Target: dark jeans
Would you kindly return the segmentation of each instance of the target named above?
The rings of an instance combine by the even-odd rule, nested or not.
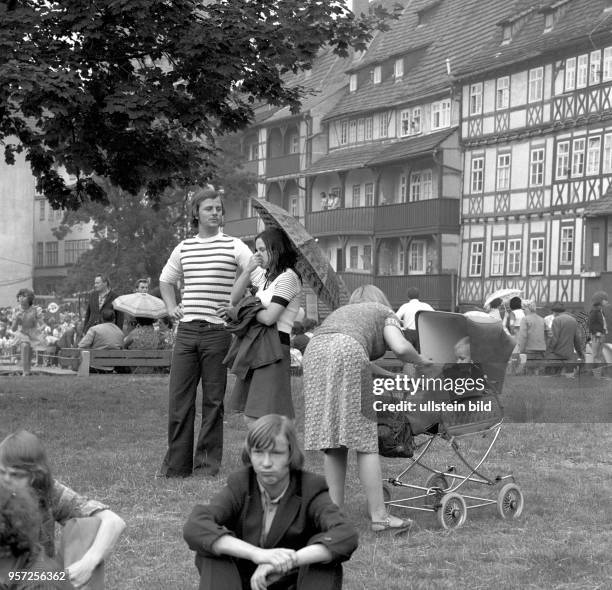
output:
[[[250,579],[257,566],[249,561],[230,557],[225,555],[217,556],[206,556],[197,554],[195,560],[196,566],[200,574],[200,584],[198,590],[215,590],[221,588],[225,590],[250,590]],[[269,586],[267,590],[341,590],[343,574],[341,564],[337,563],[324,564],[318,563],[300,567],[298,571],[293,571]]]
[[[222,325],[212,324],[204,321],[180,322],[174,348],[170,374],[169,393],[168,449],[162,465],[161,472],[169,476],[190,476],[194,468],[200,467],[213,471],[218,470],[222,459],[223,441],[223,405],[228,371],[222,362],[229,348],[231,336]],[[202,421],[194,454],[193,444],[194,440],[195,405],[198,382],[202,381]]]

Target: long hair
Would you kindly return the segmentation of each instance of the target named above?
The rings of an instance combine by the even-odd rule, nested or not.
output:
[[[40,551],[39,539],[41,524],[41,514],[31,493],[27,490],[11,490],[4,484],[0,482],[0,553],[5,549],[16,559],[26,554],[26,563],[34,562]]]
[[[0,463],[6,466],[25,470],[31,474],[31,487],[38,499],[42,509],[46,509],[49,505],[53,481],[46,453],[40,439],[35,435],[25,430],[20,430],[7,436],[0,444]]]
[[[349,304],[370,302],[379,303],[391,309],[391,305],[386,296],[378,287],[370,284],[366,284],[356,288],[351,295],[349,300]]]
[[[285,416],[274,414],[269,414],[259,418],[251,425],[246,439],[244,445],[241,457],[244,464],[251,465],[250,454],[252,449],[265,450],[270,449],[274,447],[276,437],[282,434],[286,438],[289,448],[289,461],[291,470],[300,470],[303,466],[304,460],[304,456],[299,444],[296,431],[292,421]]]
[[[269,228],[258,234],[255,239],[255,243],[260,238],[264,243],[269,255],[270,260],[266,274],[266,281],[271,282],[283,272],[288,269],[292,269],[299,276],[295,267],[297,260],[297,253],[293,245],[289,240],[284,232],[276,228]]]
[[[32,290],[25,288],[23,288],[19,290],[17,294],[17,299],[21,296],[25,296],[28,303],[28,306],[32,306],[33,302],[34,302],[35,296],[34,292]]]

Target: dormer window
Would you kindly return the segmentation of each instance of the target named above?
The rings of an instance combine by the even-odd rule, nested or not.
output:
[[[382,79],[382,69],[380,65],[374,67],[372,75],[372,80],[374,84],[380,84]]]
[[[510,43],[512,36],[512,26],[510,25],[504,25],[502,31],[502,44],[505,44]]]
[[[357,74],[351,74],[349,78],[349,88],[350,92],[355,92],[357,89]]]
[[[394,69],[394,76],[396,80],[402,78],[404,73],[404,62],[402,58],[400,58],[395,60]]]
[[[547,12],[545,15],[544,32],[546,33],[551,31],[554,25],[554,12],[550,11],[552,12]]]

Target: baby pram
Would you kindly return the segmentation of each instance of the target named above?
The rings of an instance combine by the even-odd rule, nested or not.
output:
[[[437,374],[444,383],[429,381],[435,385],[408,393],[404,390],[386,393],[379,401],[397,405],[378,406],[387,410],[378,412],[379,448],[382,456],[408,458],[408,464],[397,476],[384,479],[385,502],[388,507],[406,508],[435,513],[441,526],[446,529],[457,528],[465,522],[468,510],[496,504],[500,516],[505,519],[517,518],[522,513],[524,496],[511,475],[486,476],[481,469],[499,436],[503,420],[503,409],[498,397],[502,392],[507,363],[515,343],[503,330],[501,322],[484,315],[467,316],[448,312],[423,311],[417,314],[417,326],[422,356],[436,364],[429,371]],[[449,465],[443,470],[432,468],[425,460],[426,454],[434,448],[436,441],[446,441],[459,461],[456,465]],[[456,364],[454,345],[467,336],[470,341],[472,364]],[[458,378],[477,378],[481,376],[482,389],[457,392]],[[422,485],[405,481],[410,475],[414,481],[414,468],[418,465],[429,474]],[[494,498],[481,497],[471,490],[483,486],[497,492]],[[463,446],[480,437],[478,453],[466,455]],[[412,411],[405,411],[407,401],[413,402]],[[410,495],[397,497],[401,493]]]

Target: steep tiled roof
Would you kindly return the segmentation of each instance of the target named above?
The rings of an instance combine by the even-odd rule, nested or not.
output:
[[[351,148],[343,148],[334,150],[320,159],[315,163],[306,171],[306,175],[311,175],[332,172],[342,171],[364,167],[366,163],[379,153],[383,148],[382,143],[372,143]]]
[[[379,154],[367,162],[368,165],[387,163],[405,159],[428,153],[434,150],[438,145],[452,134],[456,128],[453,128],[431,134],[396,142],[385,149]]]
[[[454,79],[448,76],[447,59],[453,74],[468,67],[475,53],[481,50],[501,30],[497,23],[503,18],[512,14],[514,5],[518,0],[443,0],[436,2],[429,0],[418,0],[410,3],[397,21],[393,21],[389,31],[377,34],[367,53],[358,65],[361,71],[369,71],[377,64],[399,57],[406,58],[406,68],[403,78],[397,81],[388,78],[378,85],[368,81],[362,82],[357,91],[347,94],[329,114],[328,118],[359,112],[384,109],[413,101],[421,100],[436,94],[449,93]],[[422,8],[430,6],[426,13],[418,14]]]
[[[564,3],[559,1],[516,0],[512,14],[526,14],[524,23],[507,44],[502,45],[502,26],[497,26],[495,30],[484,39],[478,52],[473,53],[471,61],[455,71],[459,78],[493,70],[496,68],[557,52],[580,40],[590,43],[592,49],[596,48],[598,35],[612,32],[612,11],[604,11],[604,7],[609,3],[605,0],[570,0]],[[560,8],[559,17],[550,31],[544,34],[545,11],[556,6]]]

